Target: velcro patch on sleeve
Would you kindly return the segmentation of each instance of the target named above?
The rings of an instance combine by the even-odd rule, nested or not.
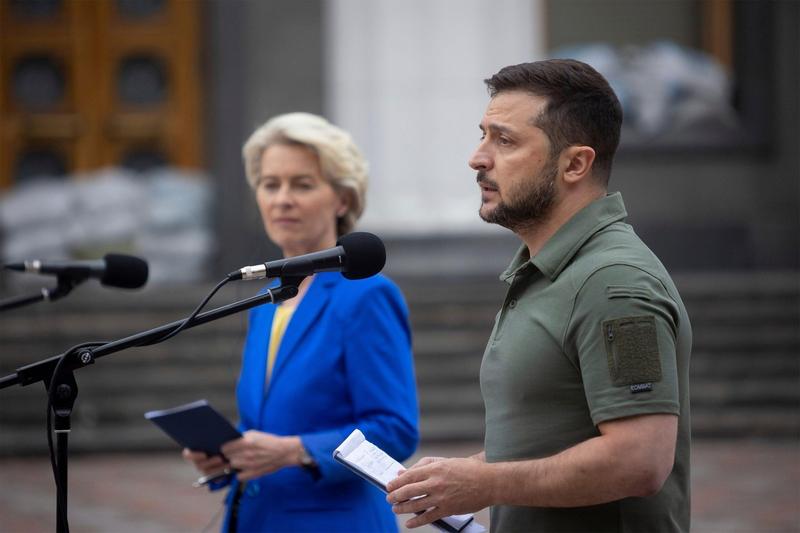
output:
[[[655,321],[654,316],[638,316],[607,320],[602,323],[602,332],[604,339],[611,379],[614,386],[624,386],[656,382],[660,381],[662,376]]]

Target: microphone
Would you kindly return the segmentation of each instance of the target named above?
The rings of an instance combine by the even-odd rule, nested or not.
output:
[[[372,276],[380,272],[385,264],[386,256],[384,245],[380,238],[373,234],[365,232],[354,232],[342,236],[337,242],[335,247],[294,257],[272,261],[257,265],[245,267],[227,274],[229,280],[253,280],[280,277],[300,277],[326,271],[340,271],[346,279],[360,279]]]
[[[134,256],[119,254],[108,254],[99,260],[73,261],[53,261],[47,262],[36,260],[5,264],[4,269],[41,274],[50,274],[80,282],[90,278],[98,278],[103,285],[119,288],[134,289],[144,286],[148,278],[148,263],[142,259]]]

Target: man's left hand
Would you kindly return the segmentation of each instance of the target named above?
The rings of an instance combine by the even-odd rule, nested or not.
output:
[[[414,528],[454,514],[472,513],[491,505],[493,481],[491,465],[477,459],[469,458],[439,459],[425,458],[390,482],[387,487],[387,501],[392,504],[395,514],[424,513],[406,521],[406,527]]]

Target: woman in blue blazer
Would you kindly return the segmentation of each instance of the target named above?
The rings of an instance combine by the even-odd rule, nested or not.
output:
[[[280,304],[252,308],[237,392],[242,438],[223,445],[221,458],[187,450],[183,454],[206,474],[229,466],[238,471],[234,479],[212,485],[214,489],[230,485],[223,531],[317,532],[396,531],[396,520],[382,493],[332,460],[332,451],[357,427],[371,441],[401,462],[413,453],[418,441],[418,414],[407,309],[400,291],[388,278],[379,275],[361,280],[347,280],[337,272],[324,272],[302,280],[298,296]],[[287,258],[335,246],[337,237],[350,231],[363,210],[367,165],[348,134],[319,117],[302,112],[275,117],[253,133],[243,150],[248,180],[253,188],[267,234]]]

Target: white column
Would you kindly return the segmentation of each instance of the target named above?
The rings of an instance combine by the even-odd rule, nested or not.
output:
[[[371,177],[366,213],[358,228],[389,234],[417,235],[490,231],[492,227],[478,219],[479,196],[474,173],[466,163],[480,136],[478,125],[489,99],[483,81],[503,66],[540,59],[544,56],[544,16],[542,0],[333,0],[324,3],[325,53],[325,104],[327,117],[351,133],[370,161]]]

